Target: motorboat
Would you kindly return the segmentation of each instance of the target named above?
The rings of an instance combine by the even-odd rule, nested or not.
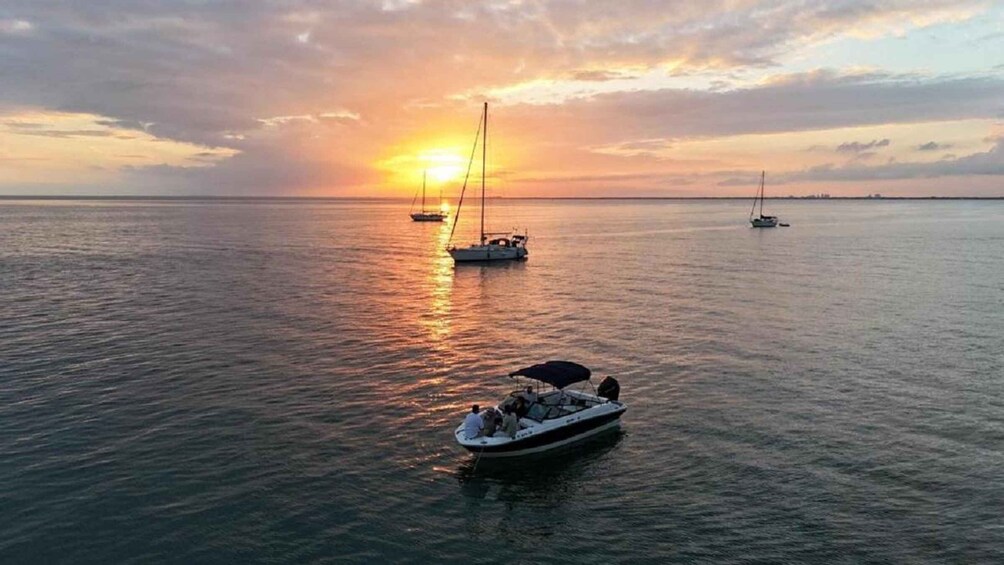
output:
[[[426,210],[426,180],[427,174],[423,170],[423,181],[421,191],[421,210],[418,212],[413,211],[416,196],[412,203],[412,210],[409,214],[413,221],[420,222],[441,222],[445,220],[448,215],[442,209],[442,196],[440,193],[440,210]]]
[[[578,390],[568,388],[577,383],[590,383],[591,371],[582,365],[568,361],[548,361],[514,371],[508,375],[516,380],[527,379],[537,385],[515,390],[496,406],[479,411],[484,430],[474,437],[468,437],[464,422],[454,430],[456,441],[464,448],[483,457],[517,456],[541,452],[567,445],[618,427],[627,406],[619,400],[620,385],[613,377],[606,377],[592,393],[584,390],[585,384]],[[493,422],[500,422],[506,410],[514,410],[518,418],[518,429],[513,437],[501,430],[496,431]]]
[[[778,217],[763,214],[764,187],[765,171],[762,171],[760,184],[751,210],[750,217],[751,226],[755,228],[770,228],[777,227],[779,222]],[[759,200],[760,212],[758,217],[753,214]]]
[[[458,203],[456,217],[454,223],[454,231],[458,224],[471,167],[479,139],[481,141],[482,155],[480,214],[480,241],[466,247],[448,246],[447,251],[456,263],[490,262],[527,259],[528,253],[527,245],[528,233],[519,234],[515,231],[491,233],[485,231],[486,178],[488,112],[488,105],[485,101],[481,121],[479,127],[464,183]],[[451,230],[450,241],[454,237]]]

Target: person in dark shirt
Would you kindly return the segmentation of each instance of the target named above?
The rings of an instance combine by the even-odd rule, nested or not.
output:
[[[515,404],[513,407],[513,412],[520,418],[525,417],[529,409],[529,407],[524,398],[521,396],[517,398]]]

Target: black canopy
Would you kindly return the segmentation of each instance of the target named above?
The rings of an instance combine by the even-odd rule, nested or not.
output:
[[[549,384],[557,388],[561,389],[571,384],[588,380],[591,374],[589,369],[576,363],[568,361],[546,361],[548,362],[533,365],[510,373],[510,377],[522,376]]]

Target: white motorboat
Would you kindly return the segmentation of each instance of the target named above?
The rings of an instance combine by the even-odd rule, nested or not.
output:
[[[516,456],[540,452],[570,444],[620,426],[620,416],[627,410],[627,406],[619,401],[620,384],[612,377],[606,377],[593,394],[582,390],[568,390],[569,385],[589,381],[592,371],[581,365],[566,361],[549,361],[515,371],[508,376],[518,378],[522,377],[539,383],[534,392],[528,393],[521,389],[512,393],[496,406],[480,411],[483,423],[490,427],[474,437],[468,437],[463,423],[454,431],[456,440],[465,449],[485,457]],[[502,430],[493,431],[491,421],[500,421],[507,407],[516,411],[518,418],[518,430],[512,438]],[[550,390],[541,392],[542,385],[550,385]]]
[[[754,200],[753,207],[750,214],[750,221],[753,228],[772,228],[777,226],[779,222],[778,217],[774,216],[767,216],[763,214],[764,187],[765,171],[762,171],[761,180],[757,195]],[[758,200],[759,200],[760,210],[759,217],[753,216],[756,209]]]
[[[481,140],[482,155],[481,196],[480,237],[478,242],[465,247],[450,246],[447,250],[456,263],[471,262],[483,262],[526,259],[528,255],[527,245],[528,239],[527,233],[505,232],[489,233],[485,231],[485,211],[488,111],[488,105],[486,101],[483,108],[482,121],[479,127],[460,198],[458,204],[453,228],[455,230],[458,223],[472,163],[479,139]],[[452,241],[453,232],[449,237]]]
[[[423,181],[421,191],[421,212],[410,212],[410,216],[414,222],[443,222],[447,216],[446,212],[438,211],[426,211],[426,171],[423,171]],[[442,209],[442,197],[440,194],[440,209]],[[414,207],[415,199],[413,199],[412,208]]]

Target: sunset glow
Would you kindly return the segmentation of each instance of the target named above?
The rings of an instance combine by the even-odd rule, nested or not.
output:
[[[506,179],[507,196],[750,196],[758,170],[767,169],[780,192],[793,194],[1000,195],[1004,170],[1004,75],[1004,5],[977,1],[807,3],[795,2],[626,3],[611,11],[600,3],[506,2],[458,4],[438,0],[330,5],[309,0],[296,4],[253,4],[239,10],[209,2],[179,10],[175,3],[155,1],[136,8],[90,4],[21,3],[0,14],[0,164],[0,193],[293,195],[408,197],[426,172],[433,189],[455,194],[465,172],[482,102],[491,103],[489,156],[493,176]]]
[[[441,183],[456,180],[464,173],[464,159],[460,154],[452,153],[448,150],[435,149],[424,152],[419,155],[419,161],[424,164],[423,170],[427,171],[430,180]]]

